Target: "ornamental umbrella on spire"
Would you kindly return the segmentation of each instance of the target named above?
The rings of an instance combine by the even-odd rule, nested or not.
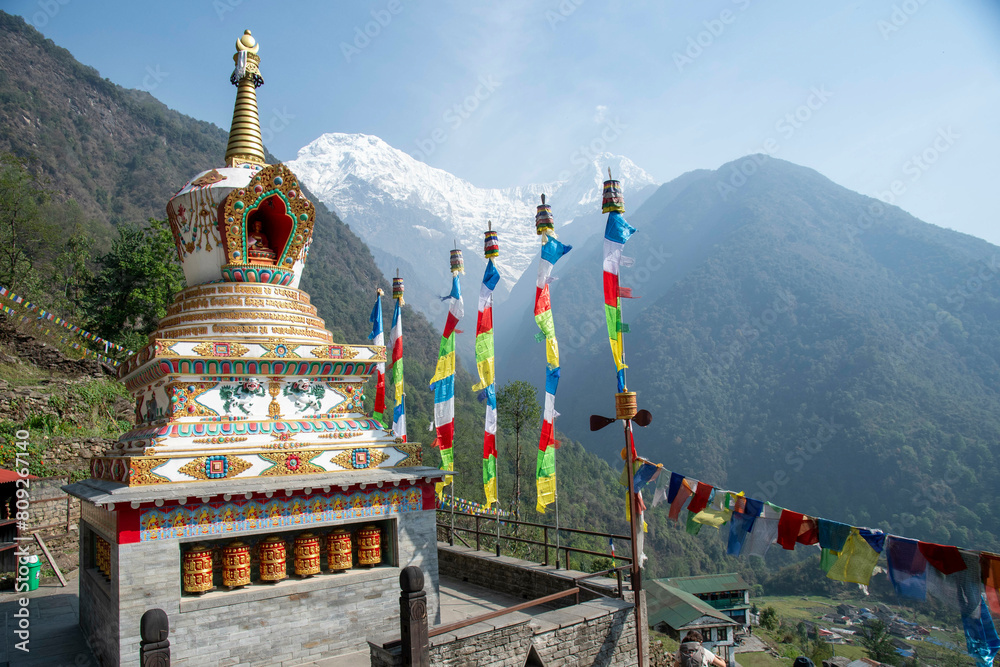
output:
[[[496,447],[497,407],[493,321],[493,292],[499,280],[500,275],[494,261],[499,255],[498,233],[493,231],[490,223],[489,229],[485,232],[484,253],[487,263],[479,296],[476,341],[476,361],[480,382],[473,387],[473,391],[481,391],[485,393],[486,408],[483,449],[483,483],[487,507],[497,502],[497,451]]]
[[[464,263],[461,249],[451,249],[450,265],[452,276],[452,288],[450,294],[442,299],[449,302],[449,312],[443,332],[439,350],[439,357],[434,375],[431,380],[430,386],[435,395],[434,422],[437,437],[436,442],[441,454],[441,470],[454,470],[453,442],[454,438],[454,377],[456,365],[455,350],[456,326],[465,312],[461,294],[459,274],[464,272]],[[436,483],[438,496],[442,496],[444,487],[452,483],[453,477],[448,474],[443,482]]]

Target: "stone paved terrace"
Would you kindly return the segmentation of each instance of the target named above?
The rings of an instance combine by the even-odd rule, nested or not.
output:
[[[0,641],[0,666],[23,667],[97,667],[97,662],[85,641],[79,626],[78,570],[69,577],[66,589],[56,582],[41,585],[37,591],[22,594],[6,593],[0,595],[0,621],[3,625],[3,637]],[[19,620],[12,615],[21,607],[16,600],[23,596],[29,598],[30,632],[29,652],[25,653],[15,648],[15,643],[21,641],[13,634]]]
[[[97,663],[79,628],[78,591],[78,572],[69,577],[69,586],[64,588],[55,583],[42,585],[39,590],[26,595],[30,598],[31,624],[30,654],[14,649],[16,620],[12,615],[18,608],[17,599],[19,594],[7,593],[0,595],[0,617],[3,623],[4,640],[0,645],[0,667],[96,667]],[[525,601],[515,596],[496,592],[444,575],[440,582],[441,600],[441,624],[449,624],[498,609],[512,606]],[[350,654],[307,663],[296,663],[294,667],[370,667],[369,651],[365,650]],[[491,622],[497,626],[523,620],[528,617],[545,620],[540,616],[553,611],[547,608],[538,607],[501,617]],[[138,662],[138,647],[134,648]]]

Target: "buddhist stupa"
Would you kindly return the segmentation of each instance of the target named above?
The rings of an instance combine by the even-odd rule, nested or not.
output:
[[[398,623],[398,576],[405,565],[419,565],[431,582],[426,611],[432,619],[438,615],[434,488],[444,471],[421,466],[420,449],[363,412],[363,385],[385,356],[384,346],[335,343],[300,284],[316,220],[314,205],[301,192],[297,177],[283,164],[266,165],[256,103],[256,89],[263,84],[258,45],[248,29],[237,41],[231,80],[238,90],[224,166],[199,173],[168,201],[167,214],[188,287],[179,293],[147,345],[119,367],[119,376],[135,398],[135,427],[90,463],[91,478],[64,488],[80,500],[80,624],[101,665],[133,665],[141,639],[157,643],[165,638],[145,625],[156,638],[140,637],[141,617],[149,610],[167,615],[174,664],[209,665],[296,663],[364,650],[370,632]]]
[[[136,427],[121,437],[114,450],[92,460],[91,476],[133,486],[191,481],[305,474],[419,464],[420,445],[399,443],[392,433],[362,413],[363,385],[386,354],[382,346],[335,344],[306,293],[298,288],[311,242],[315,217],[314,205],[302,194],[296,177],[284,164],[265,165],[254,89],[261,85],[259,45],[248,30],[237,42],[232,81],[238,88],[225,166],[199,173],[170,199],[166,211],[188,287],[180,292],[146,347],[122,365],[118,375],[135,397]]]

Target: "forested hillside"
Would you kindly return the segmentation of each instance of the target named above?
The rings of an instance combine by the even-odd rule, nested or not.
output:
[[[729,180],[742,161],[711,171],[692,172],[665,185],[627,218],[638,230],[625,248],[636,264],[621,273],[638,298],[624,301],[629,389],[638,391],[640,405],[654,413],[654,423],[637,435],[640,453],[677,471],[801,511],[930,540],[978,548],[996,548],[1000,519],[988,504],[999,481],[996,464],[1000,437],[1000,255],[988,242],[918,221],[903,211],[837,186],[815,171],[759,155],[760,167],[737,188]],[[618,459],[619,439],[587,432],[587,417],[613,410],[614,373],[601,304],[601,243],[595,238],[560,264],[552,299],[563,354],[559,428],[611,461]],[[507,369],[516,377],[535,350],[509,349]],[[532,334],[533,323],[525,319],[520,339]]]

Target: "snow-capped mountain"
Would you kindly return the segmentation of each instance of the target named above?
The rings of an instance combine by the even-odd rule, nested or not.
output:
[[[485,264],[482,254],[483,236],[488,220],[499,233],[501,282],[495,294],[501,302],[537,255],[539,242],[534,230],[534,217],[540,194],[546,193],[559,229],[581,215],[600,213],[602,184],[608,167],[623,184],[632,211],[652,192],[657,183],[650,175],[625,157],[604,153],[563,181],[506,188],[479,188],[448,172],[426,165],[374,136],[359,134],[327,133],[301,149],[289,166],[322,203],[335,210],[344,222],[367,241],[382,271],[389,277],[399,268],[407,283],[407,301],[433,317],[441,306],[434,297],[448,291],[448,251],[456,242],[463,251],[469,275],[481,274]],[[573,240],[582,239],[583,230],[572,229]]]

